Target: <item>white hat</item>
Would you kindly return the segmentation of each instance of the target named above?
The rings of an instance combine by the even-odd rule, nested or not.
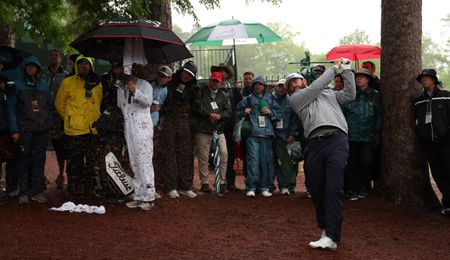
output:
[[[304,78],[301,74],[297,73],[292,73],[288,75],[285,81],[285,85],[286,89],[288,87],[290,82],[295,79],[304,79]]]
[[[171,67],[165,66],[161,66],[158,70],[158,72],[162,74],[167,77],[170,77],[173,73],[173,71],[169,68]]]
[[[286,81],[286,79],[282,79],[284,78],[281,79],[280,78],[276,84],[276,86],[280,85],[284,85]]]

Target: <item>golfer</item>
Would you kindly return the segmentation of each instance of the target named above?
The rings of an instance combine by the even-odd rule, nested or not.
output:
[[[288,76],[285,84],[290,88],[296,87],[300,88],[290,97],[290,105],[303,123],[305,137],[307,138],[307,145],[304,152],[305,158],[305,172],[308,185],[307,189],[310,191],[315,208],[318,225],[322,232],[320,239],[309,243],[309,247],[336,250],[341,237],[341,226],[343,219],[344,194],[343,190],[344,172],[348,156],[348,127],[340,106],[355,99],[356,91],[354,75],[351,69],[351,62],[345,58],[334,61],[334,66],[328,69],[316,80],[308,86],[294,73]],[[334,91],[327,87],[342,66],[343,70],[342,75],[344,81],[344,89],[340,91]]]

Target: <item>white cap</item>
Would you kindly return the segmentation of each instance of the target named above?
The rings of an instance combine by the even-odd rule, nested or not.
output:
[[[295,79],[304,79],[304,78],[301,74],[297,73],[292,73],[288,75],[285,81],[285,85],[286,89],[288,87],[290,82]]]
[[[286,81],[286,79],[282,78],[281,80],[280,78],[276,84],[277,85],[284,85]]]
[[[173,73],[173,71],[169,68],[171,67],[165,66],[161,66],[158,70],[158,72],[166,76],[166,77],[170,77]]]

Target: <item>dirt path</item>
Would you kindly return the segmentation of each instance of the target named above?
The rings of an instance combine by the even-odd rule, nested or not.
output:
[[[346,202],[345,216],[343,230],[343,240],[337,252],[328,252],[311,250],[306,246],[309,241],[318,237],[320,233],[315,224],[312,202],[298,194],[284,198],[276,194],[271,198],[246,198],[244,194],[234,193],[220,199],[210,194],[199,195],[194,201],[184,198],[173,200],[163,197],[149,213],[126,209],[124,205],[107,204],[107,215],[73,214],[47,211],[49,206],[59,206],[63,201],[61,191],[50,188],[51,203],[45,206],[34,204],[19,206],[16,201],[9,201],[0,206],[0,259],[19,258],[118,258],[133,259],[137,258],[170,259],[317,259],[325,258],[342,259],[448,259],[450,252],[450,219],[435,213],[427,213],[398,208],[389,202],[371,197],[362,201]],[[54,178],[54,159],[51,154],[47,163],[50,180]]]

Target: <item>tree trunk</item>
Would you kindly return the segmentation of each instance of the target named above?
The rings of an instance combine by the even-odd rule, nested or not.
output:
[[[150,19],[160,21],[162,25],[162,26],[167,28],[172,29],[172,23],[171,4],[171,0],[161,0],[159,1],[151,1]]]
[[[0,45],[5,45],[14,47],[15,44],[11,26],[1,26],[0,31]]]
[[[381,39],[382,52],[381,67],[381,87],[383,95],[384,113],[383,119],[384,121],[382,151],[382,160],[379,191],[386,197],[401,206],[426,209],[437,209],[439,204],[430,184],[430,179],[424,153],[420,148],[417,142],[415,128],[415,122],[413,110],[413,99],[421,94],[421,88],[415,78],[421,70],[422,6],[422,0],[382,0]]]

